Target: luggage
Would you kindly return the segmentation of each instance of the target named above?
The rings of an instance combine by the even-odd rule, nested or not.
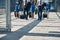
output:
[[[47,13],[43,14],[43,18],[47,18],[47,14],[45,14]]]
[[[29,12],[29,18],[33,17],[31,16],[31,12]]]
[[[25,19],[26,17],[26,15],[20,15],[20,19]]]
[[[34,14],[30,12],[29,14],[29,18],[34,18]]]

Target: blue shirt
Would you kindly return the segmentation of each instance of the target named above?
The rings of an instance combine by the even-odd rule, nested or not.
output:
[[[19,9],[19,2],[16,2],[15,8],[15,12],[16,10],[18,13]]]
[[[35,10],[35,3],[33,1],[31,4],[30,12],[34,12]]]
[[[49,12],[50,10],[50,6],[48,2],[46,2],[46,12]]]

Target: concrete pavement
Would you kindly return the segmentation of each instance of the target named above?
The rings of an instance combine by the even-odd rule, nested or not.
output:
[[[11,31],[13,32],[0,32],[0,36],[1,34],[0,39],[1,40],[60,40],[60,20],[56,14],[54,13],[56,12],[50,12],[49,15],[49,19],[46,19],[46,18],[41,21],[38,21],[37,18],[33,19],[25,20],[21,19],[17,19],[12,21],[12,30]],[[35,15],[35,17],[36,17],[36,16]]]
[[[27,33],[29,34],[24,35],[21,39],[18,40],[60,40],[60,20],[57,15],[53,12],[54,13],[50,13],[49,15],[49,19],[45,19],[43,20],[36,26],[31,30]],[[52,15],[53,14],[55,15]]]

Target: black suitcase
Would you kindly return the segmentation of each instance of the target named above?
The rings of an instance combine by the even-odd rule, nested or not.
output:
[[[47,18],[47,14],[43,14],[43,18]]]
[[[31,12],[29,12],[29,18],[33,17],[31,16]]]
[[[25,19],[26,17],[26,15],[20,15],[20,19]]]

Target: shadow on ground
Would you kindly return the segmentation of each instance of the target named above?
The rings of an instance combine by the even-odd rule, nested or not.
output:
[[[0,32],[0,34],[7,34],[7,35],[1,38],[0,39],[1,40],[18,40],[24,36],[24,35],[29,36],[37,36],[50,37],[60,37],[60,34],[53,34],[54,32],[54,30],[52,34],[52,32],[46,33],[29,33],[29,31],[33,29],[36,25],[40,23],[42,21],[35,20],[34,21],[20,29],[16,30],[18,31],[12,32]],[[58,33],[60,33],[59,31]],[[57,32],[56,31],[56,33],[57,33]]]
[[[36,25],[40,23],[40,21],[36,20],[33,21],[33,22],[29,24],[18,30],[14,32],[0,32],[0,34],[7,34],[7,35],[1,38],[0,39],[1,40],[18,40],[23,36],[27,34],[28,34],[29,31],[33,29]]]
[[[25,35],[28,36],[38,36],[49,37],[60,37],[60,34],[56,34],[50,33],[29,33]]]

